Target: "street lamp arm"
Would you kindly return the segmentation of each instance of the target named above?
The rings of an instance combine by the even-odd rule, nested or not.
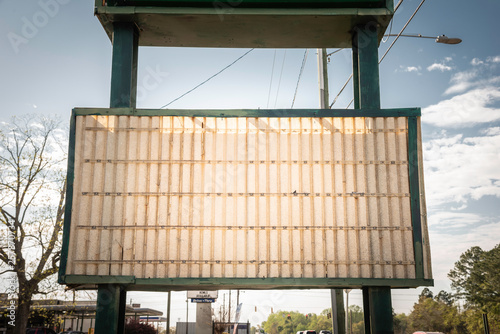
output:
[[[400,34],[402,35],[394,34],[388,34],[383,36],[388,37],[398,37],[396,36],[405,37],[424,38],[431,39],[435,39],[436,43],[447,44],[458,44],[462,42],[463,41],[459,38],[450,38],[445,35],[441,35],[437,37],[425,36],[424,36],[420,34]]]

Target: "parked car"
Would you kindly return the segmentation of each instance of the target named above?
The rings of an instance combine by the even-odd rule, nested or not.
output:
[[[296,334],[303,334],[303,331],[297,331]]]
[[[45,328],[40,327],[36,328],[29,328],[26,330],[26,334],[57,334],[55,331],[49,328]]]
[[[302,334],[316,334],[316,331],[314,330],[305,330],[307,331],[303,331]]]
[[[318,333],[321,334],[332,334],[332,332],[328,330],[322,330]]]

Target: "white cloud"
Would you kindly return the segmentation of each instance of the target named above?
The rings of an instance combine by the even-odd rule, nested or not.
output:
[[[481,222],[482,218],[479,214],[471,213],[460,213],[456,212],[440,211],[429,216],[428,222],[430,227],[435,230],[438,229],[445,229],[449,232],[471,226]]]
[[[396,70],[396,72],[400,72],[415,73],[420,74],[421,68],[420,66],[404,66],[400,65],[399,67],[400,68]]]
[[[493,127],[491,128],[484,129],[483,128],[482,133],[489,136],[500,135],[500,127]]]
[[[496,63],[500,63],[500,56],[496,56],[492,57],[488,57],[487,60],[486,58],[487,62]]]
[[[493,130],[494,135],[488,135],[480,137],[466,137],[459,135],[434,139],[424,143],[424,161],[427,201],[427,205],[432,208],[444,204],[462,205],[461,210],[469,200],[480,200],[483,196],[492,195],[500,198],[500,174],[497,169],[500,164],[500,135]],[[461,225],[466,223],[465,218],[474,218],[462,216]],[[451,213],[447,217],[448,221],[456,216]]]
[[[442,72],[449,71],[450,71],[454,68],[448,64],[451,63],[453,59],[452,57],[446,57],[442,60],[444,61],[434,63],[431,65],[427,67],[427,71],[431,71],[438,70]]]
[[[480,65],[485,63],[481,60],[477,58],[473,58],[471,62],[471,64],[475,66]]]
[[[478,217],[478,220],[461,233],[459,234],[442,231],[431,233],[430,240],[433,269],[433,275],[436,280],[447,280],[447,275],[454,266],[454,262],[458,261],[462,253],[474,246],[479,246],[484,250],[490,250],[499,242],[498,237],[500,234],[500,222],[481,224],[481,217]]]
[[[429,71],[438,70],[442,72],[447,71],[449,71],[453,69],[452,67],[444,64],[439,63],[435,63],[427,67],[428,72]]]
[[[410,66],[406,68],[405,71],[408,72],[418,72],[419,70],[419,68],[414,66]]]
[[[500,76],[496,74],[497,63],[500,63],[500,56],[486,58],[484,61],[478,58],[473,58],[470,64],[474,66],[469,70],[459,72],[453,75],[450,81],[452,85],[445,91],[445,95],[461,93],[469,89],[476,87],[482,87],[494,84],[498,84],[500,81]]]
[[[477,124],[500,120],[500,109],[491,106],[500,101],[500,87],[488,86],[490,87],[478,88],[442,101],[434,105],[423,108],[422,112],[424,117],[422,119],[423,122],[442,127],[453,127],[457,128],[470,127]]]

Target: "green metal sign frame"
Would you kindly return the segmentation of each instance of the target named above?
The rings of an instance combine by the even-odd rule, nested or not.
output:
[[[152,1],[140,0],[133,1],[115,0],[111,1],[95,0],[95,13],[111,41],[116,22],[131,22],[139,29],[139,46],[201,47],[256,48],[331,48],[335,47],[348,48],[352,47],[352,32],[355,27],[361,25],[371,29],[376,26],[378,30],[377,40],[380,41],[394,14],[393,0],[319,0],[315,1],[255,0],[230,1],[224,0],[193,0],[181,1],[159,0]]]
[[[251,7],[270,8],[274,7],[285,8],[317,8],[321,7],[328,8],[343,8],[347,7],[354,8],[362,8],[366,7],[373,8],[382,7],[386,5],[386,0],[241,0],[237,1],[231,0],[220,0],[216,1],[212,0],[105,0],[107,6],[161,6],[165,7],[169,6],[176,7],[213,7],[215,3],[230,5],[236,5],[242,7]]]
[[[433,279],[424,278],[424,264],[423,245],[420,215],[421,211],[419,188],[420,183],[418,172],[419,161],[418,146],[418,118],[421,114],[420,108],[388,109],[361,109],[355,110],[337,109],[307,109],[233,110],[177,110],[121,108],[77,108],[72,111],[68,162],[67,187],[67,200],[63,233],[63,244],[59,274],[59,283],[78,288],[94,288],[99,284],[115,284],[127,286],[127,290],[158,291],[165,291],[198,289],[202,286],[207,289],[234,289],[238,288],[251,289],[287,289],[306,288],[310,289],[371,287],[370,286],[398,288],[409,288],[421,286],[433,286]],[[87,115],[148,116],[221,117],[316,117],[408,117],[408,157],[411,211],[413,231],[413,241],[416,277],[412,279],[335,278],[154,278],[150,279],[131,276],[104,276],[66,275],[68,256],[72,209],[75,160],[75,145],[76,117]]]

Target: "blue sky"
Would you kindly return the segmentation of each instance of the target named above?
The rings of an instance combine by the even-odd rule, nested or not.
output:
[[[497,19],[500,8],[499,0],[427,0],[404,32],[429,36],[445,35],[464,39],[460,45],[437,44],[432,39],[401,38],[380,65],[382,108],[422,107],[426,191],[434,276],[436,284],[435,291],[450,288],[446,275],[462,252],[477,244],[487,251],[500,242],[500,71],[500,44]],[[93,13],[93,0],[58,0],[50,15],[44,15],[44,4],[57,0],[30,1],[0,0],[0,121],[8,121],[11,116],[32,113],[57,115],[66,123],[73,107],[109,107],[111,43]],[[292,101],[304,50],[259,49],[253,51],[229,69],[190,94],[172,104],[170,108],[290,108]],[[139,54],[139,89],[138,108],[159,108],[200,83],[245,53],[247,49],[157,48],[141,48]],[[266,319],[271,309],[319,313],[330,305],[330,293],[323,290],[305,291],[243,292],[239,299],[244,303],[242,319],[255,323]],[[318,106],[316,50],[310,49],[294,108],[314,108]],[[328,67],[331,101],[351,74],[351,50],[343,50],[331,56]],[[409,312],[421,289],[393,291],[393,304],[397,312]],[[422,0],[405,0],[394,17],[391,33],[398,33]],[[165,310],[166,294],[129,293],[129,297],[144,306]],[[174,293],[172,320],[185,319],[185,293]],[[333,108],[346,108],[352,98],[352,90],[349,84]],[[354,290],[350,295],[350,303],[361,305],[360,293]],[[394,39],[390,38],[380,45],[380,57]],[[195,306],[190,305],[190,315],[194,314]],[[25,27],[35,23],[34,30]]]

